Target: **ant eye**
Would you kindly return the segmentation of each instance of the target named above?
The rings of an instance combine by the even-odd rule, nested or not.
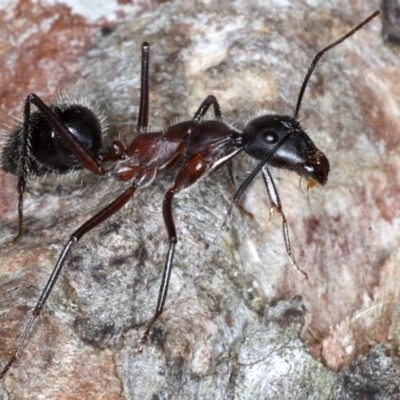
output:
[[[263,135],[263,140],[268,144],[274,144],[278,141],[279,137],[277,133],[275,131],[271,131],[270,130],[263,132],[262,137]]]

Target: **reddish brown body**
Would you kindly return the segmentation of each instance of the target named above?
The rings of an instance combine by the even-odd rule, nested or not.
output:
[[[210,173],[231,158],[241,150],[241,132],[220,121],[187,121],[172,126],[163,131],[146,133],[136,136],[126,150],[121,141],[114,141],[107,154],[102,157],[103,161],[117,160],[105,174],[122,181],[130,181],[133,186],[143,187],[152,183],[158,173],[167,170],[184,157],[185,161],[180,169],[174,185],[170,190],[176,193],[190,186],[204,176]]]

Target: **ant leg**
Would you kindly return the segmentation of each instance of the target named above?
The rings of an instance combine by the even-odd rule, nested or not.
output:
[[[163,204],[163,214],[165,225],[167,229],[169,240],[169,247],[167,255],[162,279],[155,313],[146,325],[145,331],[140,341],[138,353],[142,353],[145,345],[147,343],[150,332],[155,323],[163,312],[166,300],[173,261],[174,252],[177,242],[177,238],[175,225],[172,213],[172,202],[175,194],[192,185],[208,172],[212,164],[205,160],[198,155],[193,155],[180,170],[177,177],[174,185],[165,193]]]
[[[55,284],[67,257],[73,244],[79,241],[82,237],[85,234],[107,219],[123,207],[133,196],[137,186],[131,186],[121,195],[110,204],[85,223],[73,233],[67,243],[64,247],[47,283],[35,307],[13,355],[10,360],[0,373],[0,379],[2,379],[11,367],[20,354],[24,343],[36,319],[40,314],[43,307]]]
[[[227,162],[227,166],[230,179],[230,187],[232,195],[233,196],[235,195],[237,188],[236,190],[235,180],[233,174],[233,162],[234,161],[230,160]],[[254,215],[252,213],[245,209],[243,203],[239,198],[235,203],[236,207],[249,218],[254,219]]]
[[[27,178],[26,174],[22,173],[18,178],[17,188],[18,194],[18,232],[17,236],[14,237],[13,242],[17,241],[18,239],[24,235],[23,209],[23,195],[25,191]]]
[[[111,161],[115,161],[122,160],[126,158],[126,148],[123,142],[119,139],[115,140],[110,144],[105,152],[99,155],[99,160],[103,162]]]
[[[218,102],[215,96],[209,95],[203,102],[200,106],[192,120],[197,122],[201,120],[204,116],[208,110],[211,105],[214,107],[214,112],[216,119],[222,119],[222,115],[220,107]],[[230,178],[231,188],[234,194],[236,191],[233,175],[232,161],[229,161],[227,165]],[[236,203],[236,206],[249,217],[253,218],[253,215],[246,210],[245,209],[239,199]]]
[[[267,167],[262,167],[263,178],[267,190],[271,205],[270,216],[274,210],[278,212],[282,219],[282,231],[286,248],[286,251],[290,259],[292,265],[297,272],[303,275],[306,280],[308,280],[308,275],[298,267],[292,251],[290,242],[288,225],[284,214],[278,192],[271,176]]]
[[[17,189],[19,197],[18,202],[19,227],[18,234],[15,240],[22,236],[24,232],[23,215],[23,195],[26,189],[26,184],[30,171],[30,158],[29,154],[30,148],[30,107],[31,103],[35,105],[42,114],[71,151],[85,168],[97,175],[104,175],[105,171],[100,163],[88,151],[58,118],[50,108],[35,94],[31,93],[27,97],[25,102],[21,146],[18,152],[18,162],[19,168]]]
[[[150,48],[148,43],[144,42],[142,45],[142,50],[141,73],[141,84],[140,95],[139,112],[137,124],[137,131],[140,133],[146,131],[148,125],[149,103],[149,56]]]
[[[149,57],[150,47],[147,42],[143,42],[142,47],[141,76],[141,81],[140,98],[138,119],[136,128],[139,133],[146,131],[148,126],[149,102]],[[126,158],[126,148],[122,141],[118,140],[114,140],[108,148],[106,152],[100,156],[100,160],[105,162],[108,161],[118,161]]]
[[[215,96],[213,95],[209,95],[202,103],[193,118],[193,121],[198,122],[202,119],[211,105],[213,106],[214,110],[214,114],[216,119],[221,119],[222,115],[220,107],[218,102]]]

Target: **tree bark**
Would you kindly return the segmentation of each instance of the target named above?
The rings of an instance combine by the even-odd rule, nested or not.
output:
[[[399,283],[400,121],[399,50],[383,41],[379,17],[324,57],[308,85],[300,112],[301,123],[319,149],[327,155],[332,169],[326,186],[308,191],[293,172],[274,169],[273,173],[289,226],[293,251],[301,268],[310,276],[307,283],[291,266],[285,251],[279,216],[275,215],[269,225],[269,205],[262,177],[257,178],[242,198],[246,214],[236,207],[226,232],[198,274],[177,301],[157,323],[142,356],[136,353],[145,323],[154,313],[168,243],[161,212],[163,194],[173,182],[174,172],[159,177],[151,187],[138,191],[126,207],[75,245],[39,321],[35,325],[19,358],[0,385],[0,398],[115,399],[390,399],[400,398],[398,353],[399,339]],[[226,118],[240,128],[259,112],[293,115],[301,83],[314,55],[376,10],[374,1],[301,2],[251,1],[208,2],[178,0],[165,2],[125,23],[106,36],[98,36],[94,46],[73,65],[73,80],[63,83],[62,91],[98,104],[110,122],[105,144],[120,136],[127,144],[134,138],[139,99],[140,45],[145,40],[150,43],[151,126],[167,126],[172,120],[190,118],[207,95],[215,94]],[[4,366],[13,350],[65,242],[76,228],[123,192],[125,185],[84,172],[71,176],[50,177],[30,184],[25,206],[27,235],[17,242],[10,242],[17,229],[15,177],[3,176],[0,264],[0,365]],[[169,294],[171,300],[216,234],[233,197],[229,174],[224,168],[175,199],[174,210],[179,239]],[[233,160],[235,182],[238,187],[256,164],[248,156],[240,155]]]

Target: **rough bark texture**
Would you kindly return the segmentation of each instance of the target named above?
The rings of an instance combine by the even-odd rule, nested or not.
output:
[[[19,360],[0,384],[0,397],[6,399],[347,399],[399,399],[399,334],[400,150],[400,51],[383,40],[379,18],[324,57],[306,92],[300,115],[303,126],[330,161],[331,171],[327,186],[309,191],[309,208],[305,189],[301,190],[295,173],[273,170],[289,225],[293,248],[299,264],[310,276],[307,283],[291,268],[284,248],[278,216],[268,225],[268,203],[262,179],[258,178],[245,194],[242,205],[254,218],[236,209],[228,229],[204,267],[177,302],[157,324],[143,355],[135,354],[144,324],[154,311],[167,245],[161,212],[162,196],[173,180],[173,173],[159,178],[150,188],[140,191],[122,211],[77,243],[39,321],[36,323]],[[161,4],[123,24],[106,37],[95,36],[95,45],[74,63],[72,77],[59,80],[62,91],[99,103],[110,123],[105,142],[120,135],[127,143],[133,137],[139,96],[140,44],[145,39],[151,44],[151,125],[160,125],[192,115],[207,94],[216,94],[225,116],[242,128],[245,120],[261,111],[292,115],[302,80],[315,53],[360,22],[377,8],[375,1],[285,2],[258,0],[245,1],[196,2],[179,0]],[[52,177],[31,184],[25,207],[27,234],[16,243],[9,242],[17,230],[15,177],[2,175],[0,274],[0,360],[4,366],[66,241],[73,230],[122,192],[123,185],[84,172],[74,177]],[[170,291],[172,297],[219,229],[232,196],[228,173],[223,169],[174,201],[179,240]],[[239,184],[256,164],[242,154],[234,160],[235,179]],[[40,89],[31,87],[19,97]],[[46,100],[53,94],[41,91]]]

